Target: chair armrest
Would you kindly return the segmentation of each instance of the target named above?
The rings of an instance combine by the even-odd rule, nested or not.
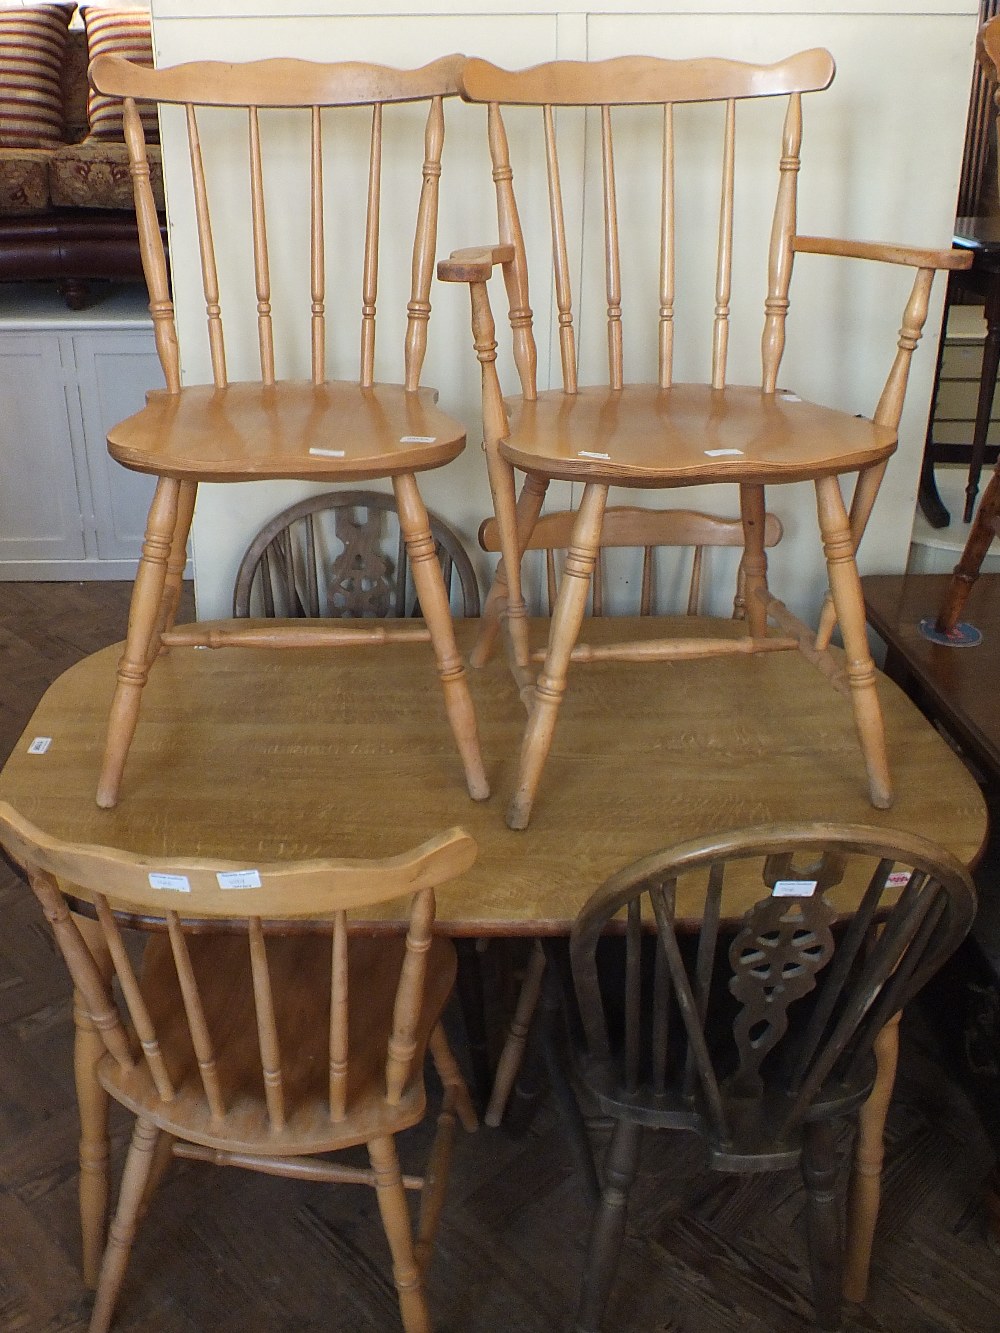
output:
[[[449,282],[484,282],[489,278],[495,266],[511,262],[514,257],[514,247],[509,244],[461,249],[453,252],[448,259],[439,261],[437,268],[438,280]]]
[[[792,239],[793,250],[798,253],[811,253],[867,259],[922,268],[953,270],[964,270],[971,266],[973,258],[971,251],[956,249],[929,249],[886,243],[844,240],[835,238],[796,235]]]

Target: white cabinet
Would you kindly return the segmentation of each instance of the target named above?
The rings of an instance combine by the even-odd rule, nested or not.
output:
[[[154,481],[119,466],[107,454],[106,433],[110,427],[142,406],[147,389],[163,386],[144,292],[121,289],[91,309],[75,312],[62,308],[49,289],[26,284],[0,285],[0,580],[130,578],[134,575]]]

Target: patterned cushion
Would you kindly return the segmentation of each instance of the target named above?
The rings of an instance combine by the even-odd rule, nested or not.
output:
[[[51,150],[33,150],[5,149],[0,155],[0,217],[22,216],[42,212],[49,207],[49,185],[48,164],[51,157]]]
[[[54,148],[63,142],[64,133],[61,71],[66,44],[66,31],[74,8],[73,4],[46,3],[27,8],[0,9],[0,147],[29,148]]]
[[[50,156],[48,170],[51,201],[54,206],[131,210],[133,206],[133,194],[126,145],[92,138],[83,143],[65,146]],[[151,185],[158,208],[164,208],[159,146],[153,144],[148,151]]]
[[[116,8],[100,5],[81,6],[86,30],[89,63],[101,55],[120,55],[137,63],[152,67],[153,61],[149,12],[134,8]],[[121,100],[90,90],[88,112],[91,138],[102,140],[124,140]],[[147,143],[159,141],[157,111],[151,103],[139,103],[139,110]]]

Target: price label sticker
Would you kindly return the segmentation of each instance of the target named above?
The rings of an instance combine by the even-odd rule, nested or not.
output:
[[[775,884],[772,890],[772,896],[785,897],[805,897],[812,896],[817,886],[817,881],[779,880]]]
[[[912,877],[912,872],[908,871],[894,871],[888,875],[886,883],[889,888],[905,888],[909,883]]]
[[[605,460],[610,461],[610,455],[605,452],[579,450],[577,456],[598,460]]]
[[[341,450],[318,447],[310,447],[308,451],[310,455],[322,457],[341,458],[345,457],[345,451]]]
[[[719,448],[706,450],[704,452],[707,457],[743,456],[744,451],[738,448]]]
[[[225,872],[217,872],[216,878],[220,889],[227,890],[235,890],[261,888],[262,884],[259,871],[255,869]]]
[[[184,875],[164,873],[149,873],[148,878],[150,886],[155,889],[189,893],[191,889],[188,877]]]
[[[801,402],[802,400],[798,395],[788,392],[780,394],[781,400],[785,402]]]
[[[400,443],[405,444],[430,444],[436,442],[436,437],[414,435],[400,436]]]
[[[43,754],[49,750],[53,738],[40,736],[32,740],[27,748],[27,752],[34,755]]]

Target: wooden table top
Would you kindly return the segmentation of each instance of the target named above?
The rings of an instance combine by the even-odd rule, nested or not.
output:
[[[929,695],[936,711],[977,758],[1000,778],[1000,574],[982,574],[973,586],[961,618],[981,631],[983,641],[975,647],[952,647],[933,643],[920,634],[919,625],[923,618],[935,619],[950,582],[950,575],[867,575],[861,580],[869,622]],[[899,668],[892,673],[899,679]]]
[[[890,812],[871,808],[849,702],[796,652],[682,662],[574,667],[530,829],[513,833],[503,822],[525,715],[501,655],[470,677],[493,796],[479,805],[467,798],[428,645],[301,651],[173,649],[152,670],[117,809],[101,811],[93,799],[119,645],[77,663],[48,690],[0,776],[0,797],[51,834],[74,841],[106,843],[148,854],[208,855],[247,860],[394,854],[456,823],[476,837],[481,852],[471,872],[438,892],[438,928],[453,934],[565,933],[586,897],[610,874],[638,857],[690,837],[745,825],[807,819],[859,822],[916,832],[945,845],[967,864],[976,860],[986,835],[986,812],[977,784],[933,728],[893,683],[879,677],[897,797]],[[585,638],[649,634],[651,623],[619,620],[588,625]],[[740,633],[730,622],[684,620],[673,627],[686,633]],[[53,738],[45,754],[29,754],[27,746],[37,735]],[[475,625],[457,622],[459,645],[468,650]]]

